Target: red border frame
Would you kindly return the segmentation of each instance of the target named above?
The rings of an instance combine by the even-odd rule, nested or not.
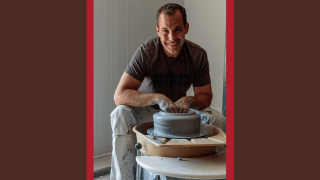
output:
[[[226,79],[227,87],[226,91],[227,121],[227,145],[226,152],[227,150],[226,163],[226,175],[228,180],[234,180],[234,0],[226,0]],[[87,6],[86,10],[87,10],[86,18],[87,22],[86,26],[87,32],[86,36],[87,44],[87,94],[86,101],[87,99],[87,116],[86,139],[86,150],[87,148],[86,158],[87,180],[93,180],[93,172],[94,167],[93,160],[94,154],[93,147],[93,0],[86,0]]]
[[[86,99],[87,103],[86,104],[87,112],[86,133],[86,173],[87,171],[86,178],[88,180],[93,180],[94,172],[94,166],[93,162],[94,154],[93,147],[94,149],[93,142],[93,88],[93,54],[93,4],[93,0],[87,0],[86,3],[87,7],[86,8],[86,41],[87,55],[86,66],[87,64],[86,70],[87,74],[86,75],[86,91],[87,89],[86,95]]]
[[[227,153],[226,160],[226,178],[229,180],[234,180],[234,0],[227,0],[226,3],[226,105],[227,129],[226,131],[228,132],[226,140],[227,142],[226,155]]]

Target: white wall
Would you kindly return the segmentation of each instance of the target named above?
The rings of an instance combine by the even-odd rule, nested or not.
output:
[[[94,155],[97,156],[103,154],[112,152],[112,137],[110,121],[110,114],[116,106],[113,100],[113,95],[121,76],[135,51],[143,42],[153,37],[157,36],[156,31],[156,12],[164,4],[171,2],[177,3],[183,6],[183,0],[111,0],[95,0],[94,3]]]
[[[187,14],[187,20],[190,24],[190,28],[186,38],[199,45],[206,50],[209,60],[211,81],[213,94],[213,98],[211,106],[214,109],[222,113],[223,87],[224,56],[226,27],[226,0],[184,0],[184,6],[186,10]],[[191,87],[186,95],[194,95]]]
[[[174,1],[164,0],[96,0],[94,2],[94,156],[112,152],[112,137],[110,121],[110,114],[116,106],[113,100],[113,95],[121,76],[131,57],[140,44],[153,37],[157,36],[155,27],[156,23],[155,19],[157,10],[163,5],[170,2],[174,2],[180,4],[186,8],[188,21],[190,25],[189,33],[185,37],[198,44],[206,50],[209,58],[211,79],[213,92],[213,99],[211,107],[222,113],[223,80],[225,37],[226,0],[203,0],[199,1],[189,0],[176,0]],[[192,89],[190,89],[187,95],[193,95]]]

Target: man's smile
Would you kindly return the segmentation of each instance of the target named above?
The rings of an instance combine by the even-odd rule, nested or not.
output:
[[[168,43],[166,44],[172,47],[173,47],[179,44],[177,43],[179,42],[170,42],[172,43]]]
[[[175,42],[170,42],[166,43],[168,47],[173,47],[173,48],[177,47],[180,43],[179,41],[173,41]]]

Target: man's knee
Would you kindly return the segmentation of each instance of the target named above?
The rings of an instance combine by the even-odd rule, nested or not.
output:
[[[132,107],[125,105],[120,105],[116,107],[111,113],[111,117],[116,117],[121,114],[125,112],[130,112],[132,109]]]
[[[128,135],[131,133],[133,133],[132,128],[135,124],[136,126],[136,121],[133,115],[132,114],[132,107],[124,105],[120,105],[115,108],[110,115],[111,125],[113,133],[113,136],[122,135]]]
[[[215,110],[210,108],[211,107],[208,107],[203,109],[202,108],[201,112],[205,112],[206,113],[208,117],[206,121],[207,121],[206,124],[208,124],[213,125],[218,127],[225,132],[226,132],[226,117],[221,113]]]
[[[212,108],[210,115],[210,119],[211,119],[215,120],[219,122],[223,121],[223,123],[226,119],[225,116],[221,113],[213,109]]]

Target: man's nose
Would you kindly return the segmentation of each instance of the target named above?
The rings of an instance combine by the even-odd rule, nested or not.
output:
[[[175,37],[174,39],[174,35],[173,32],[170,32],[168,37],[169,39],[169,41],[174,41]]]

